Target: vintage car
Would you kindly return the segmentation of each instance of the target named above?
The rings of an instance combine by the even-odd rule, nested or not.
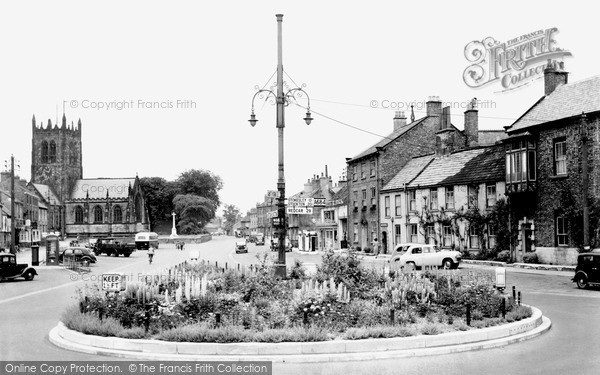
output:
[[[0,253],[0,280],[6,280],[18,278],[22,277],[26,280],[33,280],[37,273],[35,269],[27,264],[17,264],[16,258],[15,254],[7,253]]]
[[[248,246],[246,240],[240,240],[235,242],[235,248],[236,254],[239,253],[248,253]]]
[[[278,251],[278,240],[277,238],[273,238],[272,240],[271,238],[271,245],[270,247],[271,251]],[[288,252],[292,252],[292,245],[290,241],[286,237],[285,244],[285,251]]]
[[[255,244],[258,246],[264,246],[265,244],[265,236],[260,234],[256,236],[256,239]]]
[[[583,289],[591,285],[600,285],[600,251],[593,251],[591,252],[582,253],[578,255],[578,261],[572,281],[576,282],[578,288]]]
[[[400,267],[406,267],[410,269],[420,268],[424,266],[436,266],[448,269],[453,269],[457,268],[462,258],[461,253],[453,250],[440,250],[437,246],[429,244],[406,243],[397,245],[394,250],[389,262],[399,262]]]
[[[71,261],[85,263],[96,263],[97,259],[94,253],[90,249],[83,247],[69,247],[61,251],[59,255],[59,262]]]

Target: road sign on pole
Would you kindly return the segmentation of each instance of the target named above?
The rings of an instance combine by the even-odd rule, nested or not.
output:
[[[288,198],[288,206],[299,206],[310,207],[314,206],[314,198]]]
[[[289,214],[312,214],[313,212],[313,208],[311,207],[297,206],[293,206],[291,207],[287,207],[286,213]]]
[[[276,209],[275,211],[271,211],[266,213],[266,217],[269,218],[273,218],[278,216],[278,212]]]
[[[317,207],[325,207],[326,205],[326,199],[324,197],[320,197],[318,198],[314,198],[314,206]]]

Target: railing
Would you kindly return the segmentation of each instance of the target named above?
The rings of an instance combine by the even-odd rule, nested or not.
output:
[[[79,273],[87,273],[91,271],[90,266],[88,261],[85,261],[77,260],[73,258],[65,258],[67,259],[63,259],[62,267],[69,270]]]

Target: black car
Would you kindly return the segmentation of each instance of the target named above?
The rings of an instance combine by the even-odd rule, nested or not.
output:
[[[578,255],[578,263],[575,270],[575,275],[572,280],[577,283],[578,288],[583,289],[593,284],[597,285],[600,284],[600,251],[595,251],[584,253]]]
[[[33,280],[37,273],[35,269],[31,267],[27,264],[18,264],[15,255],[10,253],[0,253],[0,280],[6,280],[13,279],[21,277],[28,281]]]
[[[60,252],[59,257],[59,262],[71,261],[85,263],[83,262],[92,263],[96,263],[97,259],[93,251],[87,248],[83,247],[68,247]]]

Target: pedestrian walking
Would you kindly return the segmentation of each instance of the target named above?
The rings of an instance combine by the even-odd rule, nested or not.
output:
[[[148,250],[148,256],[149,264],[152,264],[153,257],[155,252],[153,246],[150,246]]]

